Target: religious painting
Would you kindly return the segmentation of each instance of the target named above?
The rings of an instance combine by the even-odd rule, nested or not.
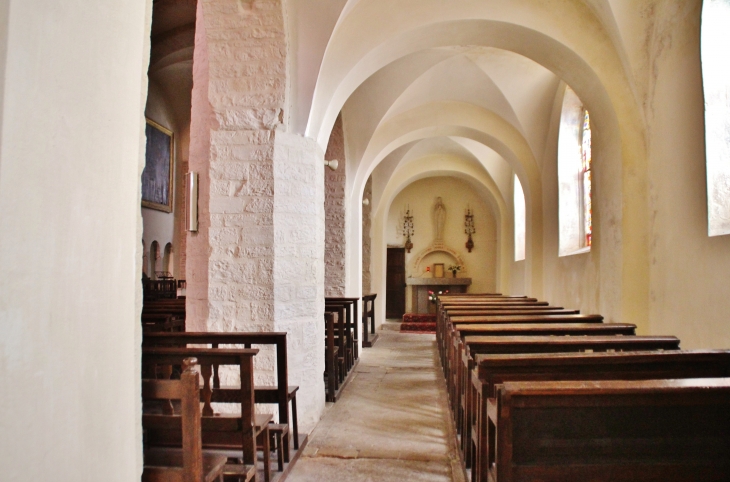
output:
[[[436,278],[443,278],[445,273],[444,264],[442,263],[435,263],[433,267],[433,277]]]
[[[147,118],[146,131],[146,142],[145,165],[142,175],[142,206],[166,212],[172,212],[172,181],[174,146],[173,132]]]

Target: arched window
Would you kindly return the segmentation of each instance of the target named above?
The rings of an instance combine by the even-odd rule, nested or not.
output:
[[[142,265],[143,274],[147,276],[148,276],[148,257],[144,240],[142,240],[142,252],[143,256]]]
[[[515,261],[525,260],[526,232],[526,206],[523,188],[516,174],[514,177],[514,219],[515,223],[514,227],[515,243]]]
[[[172,272],[171,268],[172,262],[173,248],[171,243],[167,243],[165,247],[162,262],[162,271],[166,274],[163,276],[172,277]]]
[[[592,243],[592,169],[591,126],[589,113],[573,90],[566,86],[561,116],[558,146],[559,218],[559,255],[564,256],[588,251]]]
[[[160,260],[160,250],[159,243],[155,240],[151,243],[150,250],[150,258],[149,256],[150,270],[149,275],[151,279],[157,279],[158,263],[159,258]]]
[[[730,42],[730,0],[704,0],[702,14],[701,53],[705,106],[705,132],[708,217],[708,236],[730,234],[730,64],[728,60],[727,48]]]

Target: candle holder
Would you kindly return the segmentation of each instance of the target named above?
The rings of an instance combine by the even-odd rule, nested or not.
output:
[[[475,232],[474,222],[474,218],[472,210],[468,206],[465,215],[465,232],[468,236],[468,239],[465,245],[469,253],[471,252],[474,247],[474,243],[472,237]]]
[[[413,247],[413,243],[411,241],[411,237],[414,233],[414,226],[413,217],[408,206],[404,215],[402,223],[402,234],[406,237],[406,241],[404,245],[408,254]]]

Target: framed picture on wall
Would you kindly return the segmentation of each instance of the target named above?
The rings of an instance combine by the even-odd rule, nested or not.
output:
[[[435,263],[433,266],[433,277],[436,278],[443,278],[445,270],[444,269],[444,264],[442,263]]]
[[[145,167],[142,174],[142,207],[168,212],[172,212],[172,179],[174,156],[174,141],[173,132],[147,118],[146,129],[146,140]]]

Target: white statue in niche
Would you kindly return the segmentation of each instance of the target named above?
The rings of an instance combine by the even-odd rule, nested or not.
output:
[[[443,243],[446,213],[446,209],[442,201],[442,197],[438,197],[437,196],[433,214],[434,216],[434,222],[436,233],[435,242],[439,243]]]

